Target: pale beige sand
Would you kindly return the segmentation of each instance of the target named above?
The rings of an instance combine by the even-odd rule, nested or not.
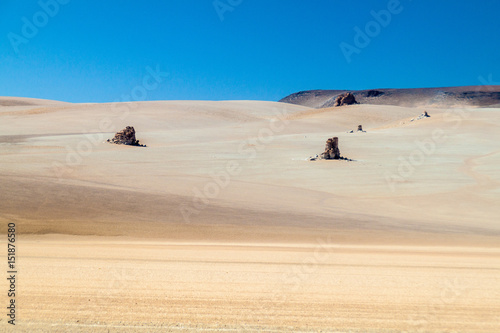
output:
[[[499,141],[500,109],[430,109],[431,118],[410,122],[425,109],[362,105],[320,110],[269,102],[152,102],[115,104],[75,104],[48,102],[28,105],[21,99],[0,108],[0,222],[17,222],[19,257],[19,295],[18,329],[25,331],[149,331],[163,327],[164,331],[194,330],[263,331],[325,331],[494,332],[500,330],[500,202]],[[341,153],[357,161],[305,161],[308,156],[321,153],[327,137],[339,136]],[[111,145],[102,142],[127,125],[133,125],[144,148]],[[229,161],[240,169],[217,187],[211,175],[226,172]],[[207,189],[217,192],[213,197],[193,202],[193,191]],[[345,133],[361,124],[368,133]],[[405,169],[400,160],[417,161]],[[422,153],[417,142],[426,142]],[[0,324],[7,328],[5,315]]]

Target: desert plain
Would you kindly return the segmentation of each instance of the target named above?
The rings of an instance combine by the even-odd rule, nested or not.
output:
[[[78,104],[3,96],[0,100],[0,211],[2,249],[7,247],[7,223],[16,223],[17,282],[15,327],[8,323],[7,310],[0,318],[0,330],[22,332],[292,332],[500,332],[500,108],[453,105],[355,105],[317,109],[299,105],[254,101],[162,101],[98,104]],[[133,126],[143,147],[116,145],[105,142],[126,126]],[[338,136],[341,155],[352,160],[307,160],[323,151],[326,139]],[[2,309],[8,305],[6,279],[1,279]],[[426,110],[432,117],[416,119]],[[2,255],[7,274],[6,251]],[[355,131],[360,123],[366,132]]]

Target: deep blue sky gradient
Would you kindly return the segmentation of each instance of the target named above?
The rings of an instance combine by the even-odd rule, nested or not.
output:
[[[312,89],[353,89],[431,87],[481,84],[477,77],[492,75],[494,80],[500,81],[500,0],[467,1],[463,0],[401,0],[402,12],[392,16],[390,24],[385,28],[347,62],[339,46],[343,42],[354,45],[355,25],[363,29],[373,18],[369,12],[386,9],[389,1],[281,0],[244,0],[220,20],[212,0],[166,0],[162,1],[102,0],[72,0],[60,6],[59,13],[50,19],[27,44],[20,44],[16,53],[9,40],[9,32],[22,36],[23,16],[32,21],[33,15],[42,10],[37,1],[4,0],[0,5],[0,96],[16,96],[52,99],[74,102],[110,102],[118,100],[142,82],[147,66],[159,68],[170,74],[157,89],[148,93],[146,100],[277,100],[293,92]]]

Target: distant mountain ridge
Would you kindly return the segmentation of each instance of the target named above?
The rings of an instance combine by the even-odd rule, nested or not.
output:
[[[432,88],[389,89],[347,90],[317,90],[301,91],[290,95],[280,100],[279,102],[294,104],[316,108],[325,108],[334,106],[335,98],[339,95],[346,92],[352,92],[359,104],[391,105],[411,107],[422,106],[452,106],[457,105],[486,107],[484,106],[500,106],[500,85],[484,85],[482,86],[468,86],[454,87]]]

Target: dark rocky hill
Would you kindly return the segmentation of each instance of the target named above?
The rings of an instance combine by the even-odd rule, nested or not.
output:
[[[496,85],[488,86],[468,86],[456,87],[434,88],[392,89],[348,90],[317,90],[303,91],[292,94],[280,100],[279,102],[301,105],[316,108],[320,108],[333,107],[336,99],[340,94],[347,92],[352,92],[357,102],[362,104],[392,105],[413,107],[418,106],[457,106],[461,105],[468,106],[500,106],[500,86]]]

